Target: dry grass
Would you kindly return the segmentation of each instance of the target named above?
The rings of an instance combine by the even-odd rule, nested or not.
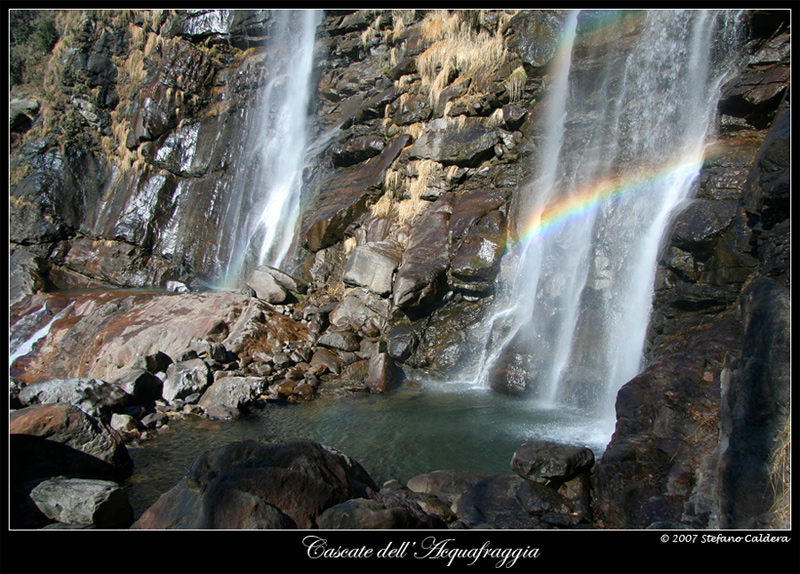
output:
[[[776,447],[770,465],[770,487],[773,504],[770,510],[773,516],[773,525],[777,528],[789,528],[791,517],[791,491],[790,487],[791,475],[791,416],[789,416],[776,441]]]
[[[429,102],[433,108],[437,106],[442,90],[452,83],[457,77],[469,78],[471,89],[481,91],[489,88],[495,73],[507,60],[507,52],[502,32],[491,34],[485,30],[477,30],[473,24],[471,14],[466,15],[468,11],[455,11],[437,10],[427,13],[421,25],[421,32],[424,39],[430,43],[429,48],[418,56],[417,65],[422,81],[422,85],[429,90]]]

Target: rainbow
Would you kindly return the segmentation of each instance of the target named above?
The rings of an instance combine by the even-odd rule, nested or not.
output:
[[[641,169],[632,174],[606,178],[566,194],[562,193],[557,199],[526,216],[524,223],[514,238],[510,232],[505,252],[527,248],[542,241],[556,231],[564,228],[578,220],[594,214],[605,205],[618,200],[624,196],[642,194],[654,189],[658,189],[660,184],[669,180],[679,173],[697,172],[710,157],[721,154],[723,145],[715,144],[700,152],[685,154],[671,161],[650,169]]]

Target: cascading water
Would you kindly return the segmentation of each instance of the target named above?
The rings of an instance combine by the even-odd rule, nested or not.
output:
[[[243,200],[230,206],[223,227],[236,235],[225,274],[232,281],[246,268],[261,264],[280,267],[291,257],[296,226],[302,205],[303,175],[307,154],[308,124],[308,109],[311,98],[316,28],[322,19],[318,10],[273,11],[270,36],[267,42],[266,83],[260,103],[252,110],[247,145],[243,148],[251,155],[243,161],[238,160],[244,167],[234,183]]]
[[[492,320],[478,383],[498,386],[498,377],[515,392],[530,394],[540,406],[573,409],[596,421],[594,432],[609,438],[614,427],[614,400],[618,388],[639,372],[650,311],[658,251],[672,215],[693,192],[712,125],[719,88],[730,67],[729,56],[714,49],[716,41],[730,47],[731,34],[735,34],[737,13],[725,11],[649,11],[634,13],[607,13],[571,14],[567,17],[561,51],[554,58],[536,176],[514,207],[516,246],[503,263],[517,266],[512,284],[506,285]],[[609,34],[594,28],[613,18],[616,23],[642,18],[634,33]]]

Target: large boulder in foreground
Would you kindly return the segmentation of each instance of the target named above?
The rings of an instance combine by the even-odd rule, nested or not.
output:
[[[378,488],[361,465],[340,452],[308,439],[289,439],[270,443],[248,440],[232,443],[206,452],[195,460],[182,480],[155,503],[132,525],[133,529],[190,528],[314,528],[319,526],[319,518],[326,509],[353,498],[366,498]]]
[[[132,468],[132,462],[120,434],[77,408],[67,404],[58,403],[32,406],[11,412],[9,425],[11,482],[17,484],[34,479],[58,476],[75,476],[88,478],[119,479],[129,474]]]

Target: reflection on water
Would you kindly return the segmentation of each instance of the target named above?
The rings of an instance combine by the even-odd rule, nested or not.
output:
[[[235,441],[250,438],[287,437],[306,437],[335,448],[359,461],[379,485],[392,477],[404,483],[413,476],[439,469],[467,469],[491,474],[511,472],[510,463],[515,450],[528,440],[544,440],[590,447],[599,456],[605,448],[604,434],[596,432],[592,421],[564,409],[556,410],[488,391],[452,384],[423,390],[404,387],[391,394],[317,399],[307,404],[272,403],[262,410],[235,421],[212,421],[201,419],[170,422],[173,432],[136,447],[128,447],[136,468],[127,485],[129,496],[138,516],[163,493],[173,487],[182,477],[195,458],[203,451]]]

